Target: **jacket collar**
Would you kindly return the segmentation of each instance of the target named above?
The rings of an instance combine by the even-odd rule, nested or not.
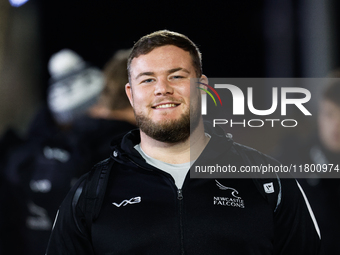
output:
[[[148,168],[152,167],[146,163],[144,159],[133,147],[139,143],[140,143],[140,133],[139,129],[134,129],[123,136],[118,138],[111,143],[112,148],[114,157],[119,161],[124,160],[122,161],[131,160],[141,166],[147,167]],[[230,134],[226,134],[222,128],[217,127],[213,127],[210,122],[204,122],[205,132],[209,134],[211,138],[208,144],[198,159],[203,160],[211,160],[220,156],[220,155],[228,152],[233,144],[233,141]]]

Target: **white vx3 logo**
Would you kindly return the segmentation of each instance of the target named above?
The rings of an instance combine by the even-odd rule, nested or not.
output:
[[[141,197],[139,196],[137,197],[135,197],[128,200],[124,200],[119,204],[118,204],[114,202],[112,204],[116,206],[117,207],[125,206],[129,204],[133,204],[140,203],[141,201]]]

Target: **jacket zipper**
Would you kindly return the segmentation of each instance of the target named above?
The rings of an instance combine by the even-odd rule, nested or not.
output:
[[[167,177],[174,186],[175,184],[177,191],[177,198],[179,201],[179,216],[180,234],[181,251],[181,255],[185,255],[184,248],[184,243],[183,224],[183,196],[182,189],[178,189],[174,182],[174,180],[168,177]],[[129,161],[136,165],[138,167],[149,171],[151,170],[146,168],[142,166],[141,166],[137,163],[128,157],[127,157]],[[162,174],[161,172],[160,174]]]
[[[183,225],[183,196],[182,189],[178,189],[177,192],[177,198],[179,201],[179,216],[180,234],[181,250],[181,254],[183,255],[185,254],[184,249],[184,242]]]
[[[182,200],[183,198],[182,189],[178,189],[177,194],[178,194],[177,198],[179,199],[177,200]]]

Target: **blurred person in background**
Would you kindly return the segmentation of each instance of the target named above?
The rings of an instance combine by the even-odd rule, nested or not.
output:
[[[340,70],[336,70],[330,74],[318,105],[317,128],[316,132],[305,142],[298,137],[290,138],[288,142],[281,148],[281,153],[277,158],[284,164],[294,164],[298,165],[311,164],[333,164],[333,171],[340,167]],[[340,211],[340,179],[329,178],[322,173],[310,173],[310,178],[302,179],[298,180],[307,195],[316,217],[322,234],[322,241],[324,245],[325,254],[340,254],[340,219],[339,215]]]
[[[125,92],[125,85],[128,81],[127,64],[127,60],[131,49],[123,49],[116,52],[112,58],[106,63],[103,70],[105,81],[105,85],[96,104],[89,108],[88,112],[74,123],[74,128],[82,141],[85,147],[90,148],[91,166],[108,157],[111,151],[110,144],[113,137],[136,128],[134,113],[127,96]]]
[[[101,70],[88,64],[75,51],[64,49],[51,56],[48,67],[51,77],[47,97],[47,105],[38,111],[29,128],[25,140],[10,156],[6,169],[7,182],[12,186],[17,187],[16,192],[17,198],[11,203],[13,208],[26,206],[21,215],[15,215],[15,220],[6,222],[8,228],[14,228],[17,220],[24,217],[24,225],[19,227],[23,234],[25,240],[22,244],[16,239],[16,246],[23,247],[24,255],[31,255],[44,254],[55,215],[59,205],[77,178],[91,168],[88,158],[89,148],[82,146],[77,133],[73,128],[74,122],[83,115],[97,100],[104,87],[104,77]],[[9,207],[6,213],[12,214]]]
[[[20,187],[23,196],[27,205],[27,215],[25,215],[24,235],[25,239],[25,255],[44,254],[46,249],[54,218],[60,204],[69,190],[80,175],[90,170],[94,164],[110,155],[110,142],[114,136],[128,131],[135,128],[135,120],[133,110],[125,93],[125,85],[128,81],[127,70],[127,60],[130,50],[119,50],[104,67],[104,72],[84,62],[75,52],[65,49],[52,56],[49,63],[49,69],[52,77],[48,93],[48,107],[40,111],[30,127],[28,140],[13,156],[8,170],[11,182]]]

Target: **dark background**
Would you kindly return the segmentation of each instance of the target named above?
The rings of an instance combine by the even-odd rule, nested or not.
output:
[[[53,1],[40,1],[39,6],[42,20],[41,24],[42,42],[44,54],[44,63],[48,60],[50,54],[66,47],[73,49],[86,59],[101,68],[116,49],[132,47],[134,42],[144,35],[160,29],[166,29],[176,31],[187,35],[198,45],[203,54],[205,73],[209,76],[234,76],[238,77],[247,76],[261,76],[265,75],[264,64],[264,41],[262,29],[263,25],[263,1],[244,1],[208,2],[201,4],[197,2],[173,1],[166,2],[156,1],[85,1],[81,3],[76,1]]]

